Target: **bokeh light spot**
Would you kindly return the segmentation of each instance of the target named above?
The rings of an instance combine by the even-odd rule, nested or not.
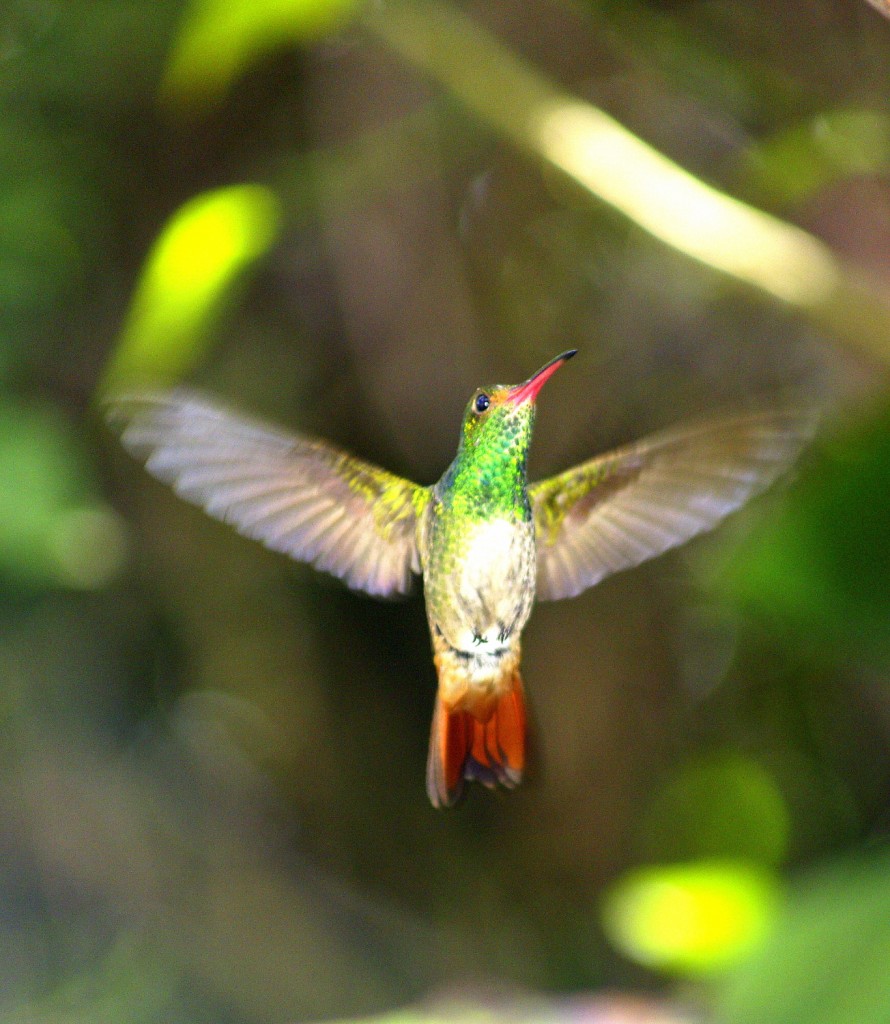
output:
[[[172,216],[160,235],[147,259],[119,344],[112,357],[105,378],[106,387],[136,380],[176,379],[201,356],[212,327],[238,279],[250,264],[268,251],[277,236],[281,218],[279,202],[271,191],[259,185],[239,185],[216,190],[191,199]]]
[[[696,758],[681,766],[654,795],[644,820],[643,853],[652,861],[680,861],[704,858],[736,858],[774,866],[781,864],[786,857],[791,833],[790,815],[784,798],[771,774],[754,759],[732,751],[723,751]]]
[[[695,863],[644,868],[629,873],[608,893],[604,906],[604,926],[611,940],[628,957],[644,965],[682,974],[702,974],[730,967],[748,955],[767,935],[778,908],[778,885],[771,873],[739,861],[704,861]]]
[[[47,539],[48,547],[61,582],[76,589],[98,589],[110,583],[122,569],[127,553],[127,540],[124,524],[113,510],[102,504],[67,510],[59,514],[51,526]]]

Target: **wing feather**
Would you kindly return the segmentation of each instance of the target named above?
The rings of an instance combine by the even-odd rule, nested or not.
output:
[[[594,459],[529,487],[536,527],[538,568],[537,597],[555,599],[575,595],[612,573],[632,567],[710,529],[754,495],[764,490],[793,460],[814,431],[816,418],[812,411],[787,409],[737,415],[662,434]]]
[[[344,579],[351,586],[381,596],[407,593],[420,564],[415,540],[417,515],[428,498],[428,490],[352,456],[327,443],[283,431],[246,419],[186,390],[116,396],[107,402],[108,420],[120,429],[122,442],[159,479],[171,485],[178,495],[269,547]]]

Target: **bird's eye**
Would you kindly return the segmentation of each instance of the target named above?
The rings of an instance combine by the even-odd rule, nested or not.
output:
[[[482,393],[477,396],[474,406],[475,410],[479,415],[483,413],[490,407],[490,400],[487,394]]]

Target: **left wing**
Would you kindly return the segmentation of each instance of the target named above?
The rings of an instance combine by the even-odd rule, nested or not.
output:
[[[143,461],[151,474],[172,485],[177,494],[251,538],[345,580],[349,586],[379,596],[407,593],[420,566],[416,542],[416,517],[429,498],[429,490],[350,455],[328,443],[276,429],[231,412],[191,392],[175,391],[117,396],[105,402],[109,421],[120,428],[123,445]]]
[[[574,596],[610,574],[636,565],[714,527],[720,520],[770,485],[791,462],[814,432],[816,419],[813,411],[775,410],[715,420],[685,429],[667,432],[591,460],[529,487],[537,538],[537,597],[545,600]]]

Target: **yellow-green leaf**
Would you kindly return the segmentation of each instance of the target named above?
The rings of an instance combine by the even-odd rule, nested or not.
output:
[[[170,54],[161,88],[162,98],[171,105],[190,107],[208,105],[219,99],[238,76],[253,62],[266,54],[289,44],[303,42],[322,36],[346,21],[359,6],[359,0],[193,0]]]
[[[771,872],[739,861],[704,861],[687,864],[648,867],[628,873],[607,895],[604,906],[604,926],[611,940],[627,957],[647,966],[681,974],[699,975],[725,969],[746,957],[766,938],[778,907],[778,885]]]
[[[144,381],[174,381],[198,361],[210,337],[211,331],[230,296],[234,284],[250,265],[269,250],[278,233],[280,221],[279,202],[271,191],[258,185],[230,186],[197,196],[180,208],[166,224],[147,258],[118,345],[108,365],[104,381],[105,387]]]

